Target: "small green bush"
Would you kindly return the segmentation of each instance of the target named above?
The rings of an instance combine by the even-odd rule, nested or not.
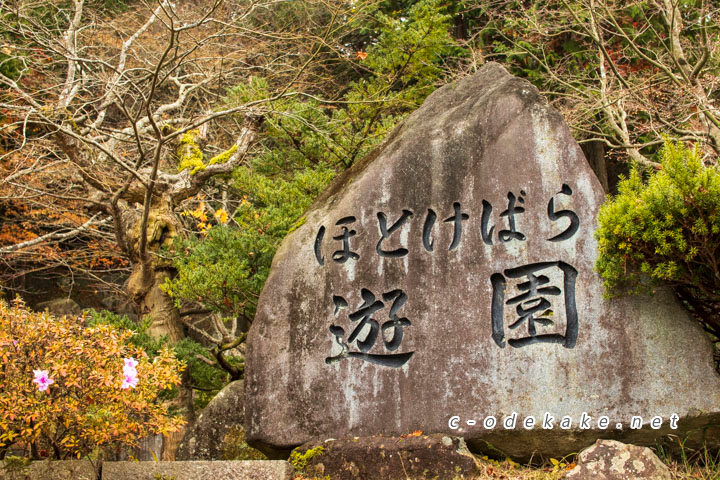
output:
[[[710,333],[717,337],[720,332],[720,214],[720,173],[715,165],[705,166],[697,150],[685,148],[684,144],[667,141],[659,154],[662,167],[659,171],[649,173],[645,182],[638,166],[632,169],[629,178],[620,180],[618,195],[608,200],[599,213],[599,228],[596,233],[599,244],[599,256],[595,267],[601,275],[608,296],[626,293],[652,292],[658,285],[669,284]]]

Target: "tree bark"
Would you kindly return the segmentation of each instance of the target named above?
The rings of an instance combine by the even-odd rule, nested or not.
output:
[[[133,261],[132,272],[127,284],[128,293],[137,307],[140,318],[151,317],[151,324],[147,333],[156,338],[167,335],[171,344],[178,342],[185,336],[179,313],[172,298],[161,289],[162,285],[176,274],[171,265],[155,254],[164,246],[168,246],[179,231],[180,222],[173,212],[172,203],[168,195],[163,195],[154,200],[149,212],[146,227],[146,251],[144,256],[139,251],[140,240],[143,223],[140,215],[124,215],[126,223],[122,226],[124,241],[128,250],[128,255]]]
[[[172,278],[173,273],[169,267],[151,267],[150,277],[145,279],[141,267],[138,263],[133,269],[128,285],[128,290],[137,306],[141,317],[150,316],[151,324],[147,333],[156,339],[167,334],[171,343],[175,343],[184,338],[183,328],[178,311],[171,297],[161,290],[161,286],[165,283],[166,279]]]

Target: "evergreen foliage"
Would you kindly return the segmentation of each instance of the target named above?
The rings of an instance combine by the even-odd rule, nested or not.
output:
[[[406,15],[386,14],[377,6],[372,16],[376,21],[377,31],[367,31],[368,49],[360,55],[367,74],[351,83],[341,102],[330,103],[303,96],[286,97],[273,101],[273,111],[265,117],[262,142],[248,164],[236,169],[232,177],[231,192],[241,201],[228,224],[215,226],[199,237],[177,238],[170,254],[179,275],[166,283],[165,288],[180,305],[197,302],[212,311],[252,321],[258,297],[269,271],[271,260],[283,237],[302,222],[301,214],[329,183],[337,172],[349,167],[376,147],[407,114],[417,108],[442,79],[444,57],[453,53],[453,42],[449,34],[450,16],[444,13],[440,0],[421,0],[408,7]],[[248,81],[229,90],[226,101],[229,106],[273,97],[273,87],[266,78],[252,77]]]
[[[720,309],[720,173],[717,166],[704,166],[697,149],[689,149],[682,144],[667,141],[659,154],[662,169],[648,174],[646,181],[637,165],[631,172],[629,177],[620,182],[618,195],[608,201],[599,212],[599,228],[596,233],[599,244],[599,255],[596,266],[603,279],[607,294],[652,292],[659,284],[671,284],[690,309],[702,320],[709,331],[717,336],[720,332],[717,314]]]
[[[211,311],[234,317],[241,317],[250,322],[254,316],[257,299],[267,277],[273,256],[282,239],[297,223],[302,213],[333,177],[334,171],[326,166],[298,171],[289,178],[271,178],[246,167],[238,168],[233,176],[233,189],[243,193],[242,200],[233,217],[233,225],[220,223],[210,228],[203,237],[177,238],[170,252],[178,275],[166,283],[165,289],[179,304],[197,302]]]

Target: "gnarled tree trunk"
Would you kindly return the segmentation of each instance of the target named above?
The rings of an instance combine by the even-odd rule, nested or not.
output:
[[[167,335],[171,343],[175,343],[184,338],[183,328],[178,311],[169,295],[161,289],[166,280],[173,278],[173,270],[167,267],[150,267],[150,275],[143,275],[143,269],[140,265],[136,265],[129,279],[127,288],[128,292],[134,300],[142,317],[150,316],[151,324],[148,330],[148,334],[155,338]]]

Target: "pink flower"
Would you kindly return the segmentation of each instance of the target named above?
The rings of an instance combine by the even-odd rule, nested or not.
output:
[[[121,387],[122,389],[135,388],[138,382],[136,367],[139,363],[133,358],[124,358],[123,375],[124,378]]]
[[[33,370],[34,378],[33,382],[38,385],[38,390],[42,392],[43,391],[47,390],[50,384],[54,383],[54,380],[49,377],[48,371],[44,370]]]
[[[136,367],[138,363],[135,359],[131,357],[132,358],[124,358],[123,375],[128,376],[135,377],[137,374]]]
[[[130,375],[126,373],[125,372],[123,382],[121,386],[122,389],[134,388],[137,386],[138,380],[138,379],[135,373],[135,375]]]
[[[138,363],[134,358],[130,357],[131,358],[125,358],[124,361],[124,368],[128,368],[134,370]]]

